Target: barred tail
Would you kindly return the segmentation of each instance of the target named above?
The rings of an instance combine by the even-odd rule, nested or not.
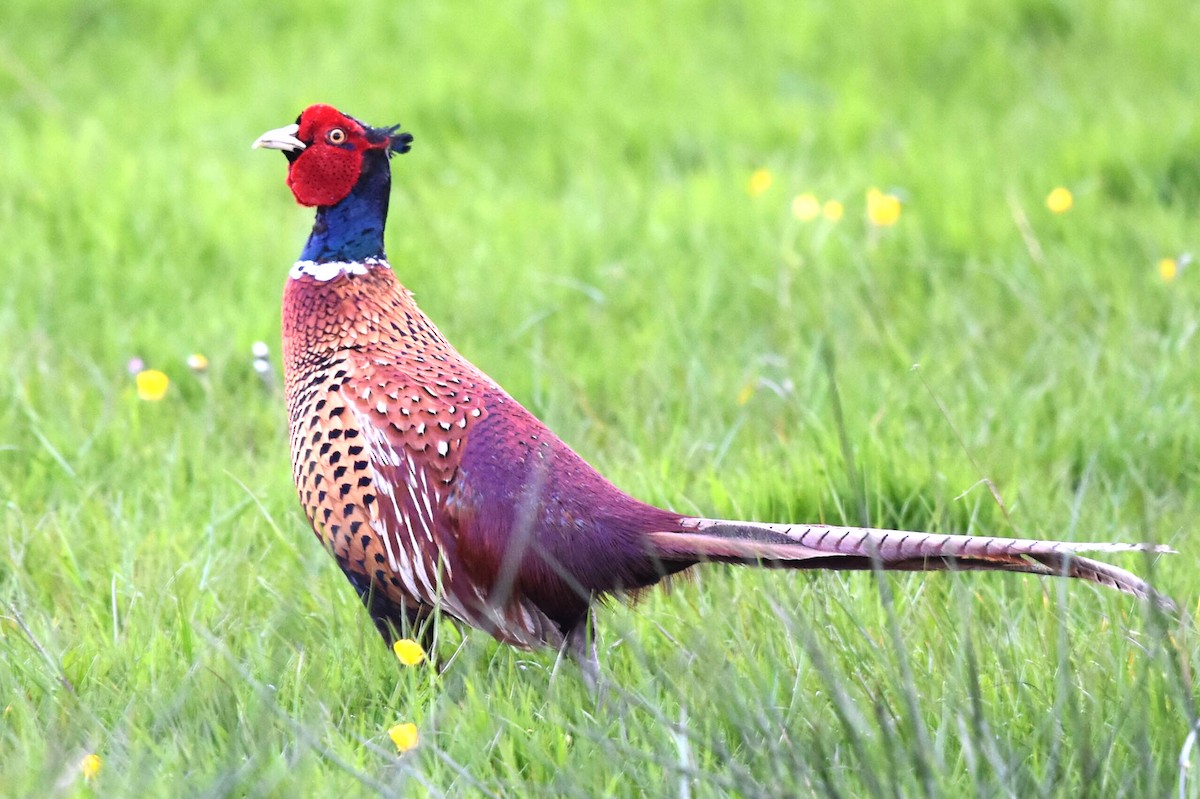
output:
[[[653,532],[648,535],[656,556],[664,561],[697,560],[760,565],[779,568],[849,570],[867,570],[877,565],[884,570],[914,571],[957,570],[995,570],[1072,577],[1100,584],[1156,603],[1171,611],[1174,603],[1131,572],[1078,554],[1084,552],[1174,552],[1169,547],[1149,544],[1082,543],[936,534],[826,525],[792,525],[685,518],[677,530]]]

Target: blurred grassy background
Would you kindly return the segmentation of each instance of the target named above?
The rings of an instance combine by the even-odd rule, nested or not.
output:
[[[1196,4],[1033,0],[608,4],[523,1],[488,10],[441,3],[187,3],[8,0],[0,14],[0,341],[0,543],[0,793],[8,795],[871,795],[1160,796],[1178,788],[1177,758],[1195,718],[1197,452],[1197,275],[1186,267],[1164,281],[1157,264],[1194,248],[1200,186]],[[451,340],[620,485],[648,501],[714,515],[1172,544],[1181,554],[1154,564],[1126,557],[1183,602],[1183,620],[1160,619],[1127,598],[1080,586],[1004,576],[801,576],[706,569],[674,591],[600,614],[609,700],[599,707],[551,653],[526,654],[441,627],[445,676],[400,667],[380,643],[351,590],[306,529],[290,485],[281,397],[251,370],[251,342],[277,343],[279,291],[312,221],[288,196],[282,158],[249,150],[252,139],[319,100],[378,125],[401,122],[417,136],[413,152],[397,160],[388,249],[396,271]],[[125,364],[137,356],[173,380],[162,402],[139,402]],[[897,225],[875,229],[865,218],[865,191],[874,185],[904,200]],[[791,200],[804,192],[845,204],[843,219],[797,220]],[[400,720],[418,723],[422,745],[398,758],[385,731]],[[1073,192],[1073,208],[1053,215],[1043,201],[1056,185]],[[90,783],[78,763],[94,751],[104,764]],[[212,365],[199,377],[183,361],[197,351]],[[770,187],[749,191],[754,170],[768,170]],[[993,480],[1007,516],[979,481]]]

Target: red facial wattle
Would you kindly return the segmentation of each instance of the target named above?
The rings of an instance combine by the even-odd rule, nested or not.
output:
[[[311,146],[301,153],[289,167],[287,182],[299,204],[310,206],[329,206],[338,203],[349,194],[360,176],[362,165],[362,153],[352,147],[348,149],[327,144]]]

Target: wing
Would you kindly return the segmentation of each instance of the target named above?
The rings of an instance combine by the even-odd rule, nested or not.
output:
[[[462,456],[472,427],[488,415],[484,396],[499,389],[482,375],[443,374],[436,359],[428,369],[412,369],[362,360],[351,371],[340,390],[355,424],[361,432],[373,498],[366,506],[371,533],[379,540],[387,579],[384,588],[416,602],[437,608],[510,644],[528,647],[561,642],[561,631],[541,611],[518,596],[492,597],[497,565],[480,561],[471,544],[475,514],[468,488],[459,479]]]

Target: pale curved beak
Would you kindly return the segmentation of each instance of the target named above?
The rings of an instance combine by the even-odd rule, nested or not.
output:
[[[300,126],[294,123],[289,125],[263,133],[252,143],[252,149],[263,148],[274,149],[289,152],[298,152],[305,149],[306,145],[296,137]]]

